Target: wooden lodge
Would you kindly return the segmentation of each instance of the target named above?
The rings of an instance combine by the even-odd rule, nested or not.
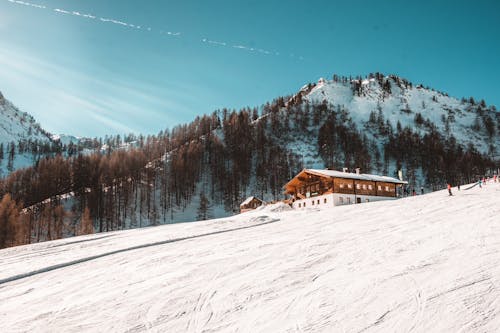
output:
[[[408,183],[391,177],[367,174],[361,174],[357,168],[356,173],[352,173],[343,171],[311,169],[304,169],[284,186],[285,194],[290,195],[292,202],[292,207],[297,209],[326,206],[334,206],[383,200],[397,199],[398,187]]]
[[[240,212],[243,213],[248,211],[253,210],[263,205],[264,203],[265,202],[253,196],[249,197],[240,205]]]

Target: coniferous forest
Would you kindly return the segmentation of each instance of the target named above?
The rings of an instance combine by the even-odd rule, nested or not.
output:
[[[223,109],[197,118],[190,123],[178,126],[147,137],[133,135],[108,137],[100,142],[94,140],[91,146],[106,145],[106,149],[83,150],[76,147],[48,148],[52,154],[43,158],[42,154],[34,166],[15,171],[0,180],[0,248],[84,234],[170,223],[175,221],[174,215],[185,210],[195,210],[196,218],[200,220],[218,217],[217,209],[224,209],[226,215],[238,212],[239,204],[250,194],[270,200],[284,199],[282,186],[301,169],[310,166],[304,155],[288,143],[302,141],[315,148],[308,153],[321,165],[335,169],[360,167],[363,171],[395,176],[396,171],[402,169],[411,186],[425,185],[430,190],[442,188],[446,183],[461,184],[469,183],[497,168],[498,164],[492,156],[480,153],[473,144],[465,146],[458,143],[452,133],[444,133],[432,122],[416,112],[412,126],[403,126],[398,122],[394,125],[381,110],[373,110],[362,126],[352,120],[352,111],[343,106],[325,102],[304,102],[299,95],[278,98],[258,108],[245,108],[238,111]],[[492,118],[485,105],[468,100],[463,100],[477,111],[478,127],[484,127],[491,137],[496,137],[500,131],[499,120]],[[363,94],[362,88],[356,80],[334,76],[334,80],[351,82],[354,94]],[[391,84],[375,75],[386,93],[391,94]],[[1,158],[7,158],[2,150]]]

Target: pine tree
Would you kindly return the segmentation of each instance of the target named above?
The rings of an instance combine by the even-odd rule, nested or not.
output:
[[[53,212],[54,228],[54,239],[60,239],[63,237],[64,225],[64,219],[66,215],[66,213],[62,205],[59,205],[54,208]]]
[[[206,220],[210,218],[209,216],[210,214],[209,213],[210,203],[206,196],[204,192],[202,192],[204,191],[200,192],[200,203],[197,212],[197,220]]]
[[[14,166],[15,150],[15,143],[13,142],[11,142],[9,150],[8,162],[7,167],[8,171],[11,172],[14,170]]]
[[[92,234],[94,233],[94,228],[92,219],[90,215],[90,211],[88,207],[85,207],[81,218],[79,234],[81,235]]]
[[[20,232],[19,223],[19,214],[20,208],[12,198],[9,194],[5,194],[0,202],[0,248],[17,245],[22,243],[22,239],[18,233]]]

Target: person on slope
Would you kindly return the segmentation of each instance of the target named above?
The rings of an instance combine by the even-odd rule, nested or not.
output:
[[[483,180],[479,179],[478,184],[481,189],[482,187],[482,181]]]
[[[450,196],[452,196],[452,192],[451,189],[452,187],[450,183],[448,183],[447,186],[448,191]]]

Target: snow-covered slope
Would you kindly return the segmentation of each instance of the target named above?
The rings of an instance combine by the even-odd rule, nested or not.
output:
[[[3,148],[3,159],[0,153],[0,178],[7,175],[13,171],[34,165],[40,158],[48,156],[53,156],[57,153],[69,154],[69,150],[68,145],[73,144],[72,152],[75,153],[77,146],[81,146],[80,151],[84,153],[89,153],[93,152],[91,139],[85,138],[81,138],[70,135],[54,135],[44,130],[36,121],[32,116],[25,112],[20,111],[13,103],[6,99],[0,91],[0,144]],[[14,154],[12,154],[12,144],[14,144]]]
[[[3,159],[0,159],[0,177],[13,170],[33,165],[33,154],[26,151],[19,151],[19,143],[23,142],[26,149],[33,143],[37,141],[39,145],[52,142],[50,134],[42,129],[32,116],[27,113],[22,112],[3,96],[0,91],[0,143],[3,147]],[[11,166],[8,168],[8,158],[12,142],[15,146],[15,155]]]
[[[47,332],[62,331],[67,332],[88,331],[135,332],[148,330],[162,332],[288,332],[297,331],[320,332],[496,332],[500,324],[500,240],[499,207],[500,183],[490,183],[481,189],[477,187],[449,195],[444,191],[399,200],[338,207],[323,210],[291,211],[278,205],[225,219],[100,234],[0,250],[0,320],[4,332],[42,331]]]
[[[5,99],[0,92],[0,143],[4,143],[4,146],[12,142],[18,143],[21,140],[29,140],[33,141],[37,140],[42,141],[50,141],[51,139],[49,133],[45,132],[35,120],[32,116],[24,112],[22,112],[9,101]]]
[[[59,142],[63,145],[67,145],[65,146],[72,144],[76,145],[80,143],[81,138],[70,135],[62,134],[56,134],[58,135],[53,135],[51,136],[52,140]]]
[[[380,74],[374,74],[363,79],[359,78],[354,79],[340,78],[333,80],[319,79],[317,83],[304,86],[291,100],[292,103],[325,103],[332,106],[339,107],[346,111],[358,129],[380,144],[382,138],[373,136],[373,131],[366,130],[369,126],[370,114],[382,115],[384,120],[388,120],[395,130],[399,121],[402,128],[409,127],[415,132],[422,135],[428,132],[429,127],[422,123],[428,121],[436,127],[437,131],[445,137],[454,136],[458,143],[465,147],[471,144],[482,153],[498,156],[499,152],[496,148],[500,146],[500,114],[494,106],[487,106],[484,101],[479,102],[472,99],[458,99],[447,94],[421,85],[414,85],[405,79],[395,76],[384,76]],[[313,150],[301,136],[298,141],[291,137],[287,145],[305,156]],[[310,159],[307,167],[315,167],[322,164],[319,160]],[[488,132],[488,127],[485,123],[489,121],[494,134]],[[417,114],[422,122],[416,121]]]

